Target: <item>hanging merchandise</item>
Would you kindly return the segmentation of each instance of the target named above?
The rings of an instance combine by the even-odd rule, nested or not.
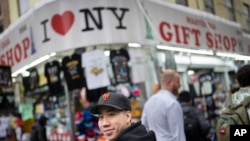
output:
[[[108,75],[107,68],[108,62],[108,58],[104,55],[104,51],[102,50],[93,50],[95,51],[86,52],[82,54],[82,67],[86,69],[84,70],[87,82],[87,88],[90,90],[102,87],[105,87],[110,85],[110,81]]]
[[[61,68],[60,63],[58,61],[54,60],[54,61],[49,62],[45,64],[45,75],[47,79],[49,89],[50,93],[50,95],[55,95],[59,94],[63,92],[63,88],[61,84],[61,80],[60,76]]]
[[[33,117],[33,107],[32,103],[20,103],[18,108],[18,112],[21,114],[23,121],[30,119],[34,118]]]
[[[97,102],[100,96],[104,93],[108,91],[108,88],[107,87],[104,87],[100,88],[89,90],[86,91],[88,101],[91,102]]]
[[[1,116],[0,119],[0,139],[6,138],[7,136],[7,129],[10,123],[10,118],[5,116]]]
[[[130,83],[130,75],[129,71],[128,62],[130,59],[129,55],[127,51],[128,50],[121,48],[123,49],[115,50],[111,50],[110,53],[110,59],[112,66],[113,71],[114,73],[116,84],[125,83]]]
[[[38,72],[36,68],[32,68],[29,70],[30,74],[28,78],[29,80],[28,85],[29,83],[29,90],[33,90],[37,88],[38,88],[39,84],[39,76]]]
[[[67,56],[63,58],[62,63],[62,67],[66,81],[68,88],[69,91],[71,91],[75,89],[79,89],[86,85],[83,76],[83,70],[81,66],[81,55],[75,54],[71,55],[73,56]]]
[[[0,87],[8,87],[12,86],[11,69],[11,67],[9,66],[1,66],[0,64]]]
[[[14,111],[15,109],[14,94],[13,92],[3,92],[5,93],[0,93],[0,109],[1,113],[10,113]]]
[[[131,65],[131,79],[133,83],[137,83],[144,82],[147,80],[148,73],[146,63],[145,53],[142,49],[138,49],[130,48],[128,51],[129,53]]]

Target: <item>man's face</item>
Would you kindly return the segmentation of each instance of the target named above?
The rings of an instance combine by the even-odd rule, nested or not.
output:
[[[101,132],[102,132],[106,139],[110,140],[111,141],[116,139],[118,135],[128,127],[130,126],[131,118],[131,112],[129,111],[123,111],[117,110],[111,107],[105,106],[103,106],[99,108],[99,117],[98,124]]]

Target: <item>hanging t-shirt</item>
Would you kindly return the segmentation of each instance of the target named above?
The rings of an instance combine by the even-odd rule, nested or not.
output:
[[[87,87],[89,90],[98,88],[108,86],[110,85],[110,81],[108,75],[107,69],[108,61],[108,57],[105,56],[103,50],[96,50],[94,51],[82,53],[82,67],[86,68],[85,69],[84,73],[85,73],[87,83]]]
[[[129,71],[128,62],[130,58],[128,53],[127,50],[123,49],[119,49],[121,50],[111,50],[110,53],[110,58],[114,75],[116,82],[116,84],[123,83],[131,82],[130,80],[130,76]]]
[[[83,80],[83,70],[81,66],[81,55],[75,54],[74,53],[71,57],[67,56],[63,58],[62,63],[62,67],[66,81],[68,88],[69,91],[71,91],[75,89],[79,89],[86,85]]]
[[[97,102],[101,95],[107,92],[108,92],[108,88],[107,87],[103,87],[101,88],[89,90],[86,91],[86,97],[89,102]]]
[[[51,95],[53,95],[60,94],[63,90],[63,86],[62,88],[60,74],[61,70],[60,63],[58,61],[54,60],[54,61],[46,63],[45,66],[45,75],[47,79],[49,90]]]
[[[39,76],[38,72],[36,68],[33,68],[29,70],[30,74],[29,79],[29,84],[30,90],[34,90],[34,89],[38,88],[39,84]]]
[[[6,93],[1,93],[0,96],[0,111],[11,111],[15,109],[15,104],[14,93],[10,92],[4,92]]]
[[[30,103],[23,103],[19,104],[18,110],[19,112],[22,116],[23,121],[30,119],[33,119],[33,105]]]
[[[0,117],[0,138],[6,138],[7,134],[7,131],[6,124],[1,122],[3,122],[3,118],[5,117]]]
[[[131,79],[133,83],[137,83],[144,82],[147,80],[148,73],[147,69],[148,70],[146,65],[145,52],[142,52],[144,51],[140,49],[136,49],[132,48],[128,50],[129,52],[130,59],[131,65]]]
[[[7,87],[11,86],[12,84],[11,74],[11,70],[10,66],[0,66],[0,86]]]

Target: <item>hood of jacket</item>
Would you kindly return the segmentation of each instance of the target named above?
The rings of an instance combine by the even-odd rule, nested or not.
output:
[[[142,125],[141,122],[136,122],[138,123],[131,123],[133,124],[124,131],[117,137],[116,141],[156,141],[155,133],[152,131],[147,131],[145,127],[145,126]]]
[[[230,106],[234,107],[238,106],[246,97],[250,96],[250,88],[248,87],[244,87],[246,88],[241,88],[233,94],[231,96],[232,105]]]

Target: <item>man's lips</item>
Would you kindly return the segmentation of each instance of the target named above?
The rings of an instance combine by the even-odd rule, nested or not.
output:
[[[110,135],[111,135],[113,130],[114,129],[107,129],[103,131],[105,133],[103,134]]]

